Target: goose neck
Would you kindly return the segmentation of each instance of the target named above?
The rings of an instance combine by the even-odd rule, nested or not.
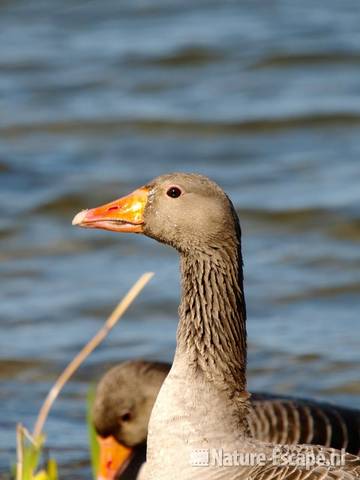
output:
[[[204,375],[217,388],[228,391],[231,397],[242,395],[246,390],[246,311],[243,287],[243,274],[240,241],[236,239],[229,245],[181,254],[182,295],[179,310],[180,320],[177,336],[177,354],[186,355],[188,365]]]

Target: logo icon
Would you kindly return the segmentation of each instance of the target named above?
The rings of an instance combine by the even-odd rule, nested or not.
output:
[[[209,456],[209,449],[196,449],[191,451],[190,456],[190,462],[191,466],[209,466],[210,459]]]

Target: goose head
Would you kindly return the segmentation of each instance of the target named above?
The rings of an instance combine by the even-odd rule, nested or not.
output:
[[[96,228],[119,232],[142,233],[163,243],[171,245],[181,252],[188,252],[200,249],[204,246],[218,248],[231,237],[236,227],[236,222],[231,201],[219,186],[208,178],[197,174],[174,173],[160,176],[126,196],[96,208],[80,212],[73,218],[73,225],[88,228]]]
[[[168,371],[168,365],[155,362],[145,362],[141,360],[123,362],[112,368],[102,377],[97,386],[92,415],[93,424],[97,434],[100,450],[98,480],[109,480],[117,477],[126,470],[135,452],[140,460],[144,461],[144,452],[150,414],[158,392]],[[140,467],[141,463],[136,467]]]

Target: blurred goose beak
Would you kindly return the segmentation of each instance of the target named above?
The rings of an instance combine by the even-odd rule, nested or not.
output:
[[[95,228],[118,232],[124,232],[141,233],[143,230],[143,217],[144,211],[148,198],[149,191],[145,186],[136,190],[130,194],[117,200],[89,210],[84,210],[78,213],[73,219],[72,224],[78,226],[86,228]]]
[[[102,438],[98,436],[98,438],[100,453],[99,465],[97,475],[97,480],[114,480],[120,476],[122,472],[126,469],[131,459],[132,453],[132,449],[119,444],[113,437]]]

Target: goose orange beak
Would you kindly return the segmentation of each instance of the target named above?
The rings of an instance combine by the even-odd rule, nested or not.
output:
[[[95,228],[118,232],[124,232],[141,233],[143,230],[143,216],[148,197],[149,190],[145,187],[138,189],[126,196],[101,206],[92,209],[80,211],[73,219],[72,224],[78,226],[86,228]]]
[[[97,480],[113,480],[119,476],[127,467],[131,459],[132,453],[132,449],[119,444],[113,437],[102,438],[98,436],[98,439],[100,451],[99,468],[97,474]]]

